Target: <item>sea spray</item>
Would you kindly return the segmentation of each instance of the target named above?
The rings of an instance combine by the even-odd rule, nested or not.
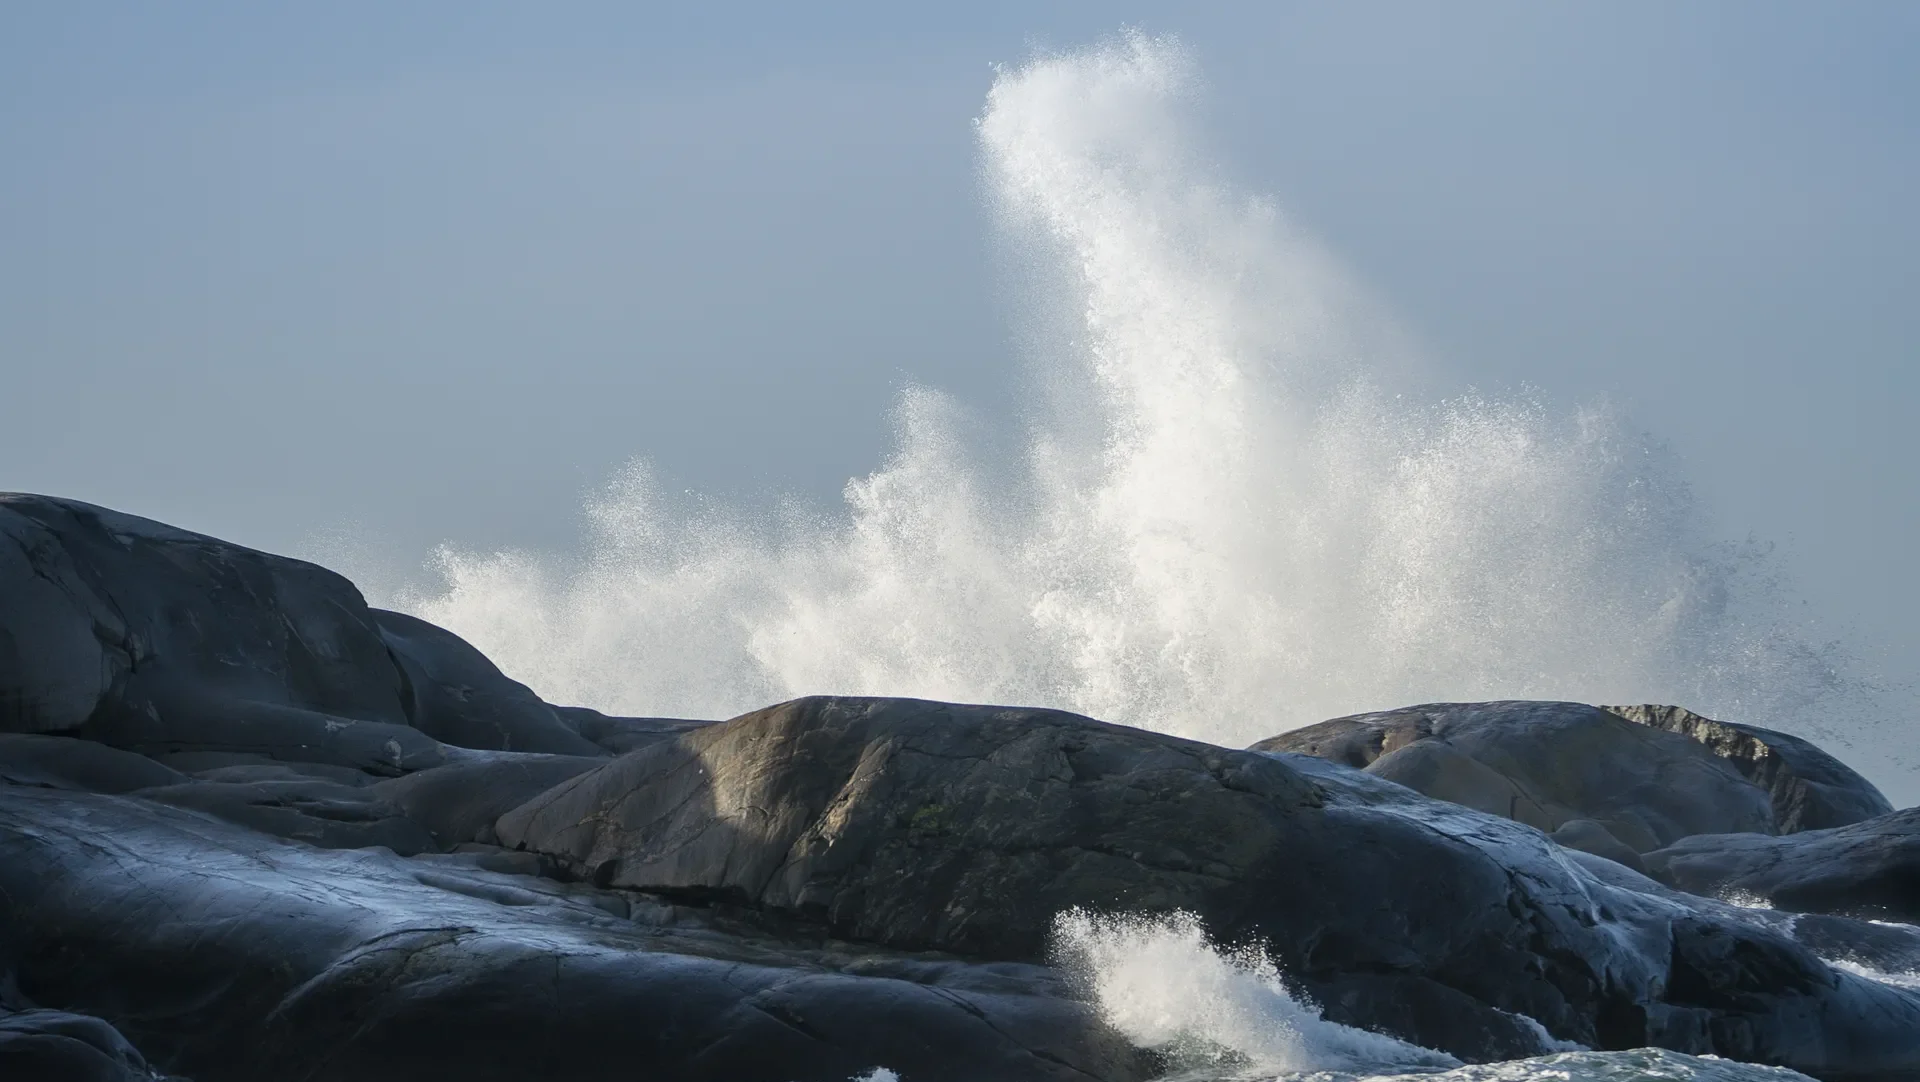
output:
[[[1289,994],[1274,963],[1259,948],[1226,949],[1210,941],[1198,918],[1188,912],[1165,915],[1104,915],[1073,909],[1057,917],[1053,931],[1053,961],[1083,985],[1104,1020],[1135,1045],[1164,1051],[1176,1068],[1189,1070],[1211,1066],[1247,1076],[1318,1070],[1367,1071],[1391,1068],[1457,1066],[1453,1057],[1380,1035],[1326,1021],[1318,1011]]]
[[[1223,185],[1185,140],[1192,67],[1175,42],[1132,34],[1083,52],[1044,56],[998,73],[978,124],[983,170],[999,230],[1055,308],[1032,343],[1041,389],[1030,417],[979,421],[933,390],[908,390],[899,405],[896,449],[877,470],[848,484],[842,509],[734,508],[669,496],[640,464],[594,501],[588,555],[573,563],[520,554],[441,553],[442,584],[395,602],[461,633],[548,699],[631,713],[720,717],[803,693],[868,693],[1051,706],[1231,745],[1335,715],[1424,701],[1522,697],[1681,703],[1713,715],[1827,735],[1869,714],[1834,650],[1810,634],[1757,553],[1715,546],[1661,449],[1599,406],[1568,413],[1527,397],[1427,399],[1400,382],[1396,347],[1327,258],[1271,204]],[[983,424],[1025,426],[1024,453],[1011,471],[981,467],[968,433]]]

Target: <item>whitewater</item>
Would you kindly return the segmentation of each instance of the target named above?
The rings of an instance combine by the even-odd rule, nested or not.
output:
[[[1272,202],[1227,184],[1190,138],[1198,81],[1190,56],[1173,40],[1130,33],[1088,50],[1047,55],[998,71],[976,128],[990,217],[1021,282],[1032,405],[1026,416],[981,418],[933,388],[902,393],[892,454],[845,488],[843,506],[738,506],[682,495],[637,462],[590,503],[584,556],[441,549],[435,582],[381,600],[456,631],[545,698],[630,715],[723,717],[806,693],[874,694],[1047,706],[1235,747],[1329,717],[1420,702],[1518,698],[1667,703],[1846,744],[1868,738],[1890,705],[1806,619],[1761,552],[1715,539],[1662,446],[1602,406],[1563,410],[1534,395],[1423,394],[1412,351],[1358,286]],[[1059,965],[1080,975],[1105,1019],[1142,1045],[1175,1048],[1182,1078],[1346,1082],[1414,1076],[1440,1081],[1668,1079],[1744,1082],[1802,1078],[1791,1072],[1657,1052],[1584,1052],[1480,1067],[1324,1021],[1262,956],[1209,943],[1197,923],[1066,914],[1055,931]],[[990,452],[1010,430],[1020,451],[1011,461]]]
[[[1696,711],[1839,740],[1857,738],[1878,708],[1756,551],[1715,541],[1661,446],[1600,406],[1559,412],[1536,398],[1413,394],[1408,350],[1356,287],[1273,203],[1228,187],[1187,138],[1198,79],[1178,42],[1133,33],[1087,51],[1047,56],[998,72],[976,129],[994,225],[1022,270],[1035,404],[1026,418],[976,418],[934,389],[908,389],[897,404],[897,446],[879,469],[846,485],[843,507],[735,507],[676,494],[638,462],[590,503],[588,553],[580,559],[442,549],[438,584],[385,600],[457,631],[546,698],[630,714],[722,717],[803,693],[865,693],[1050,706],[1233,746],[1336,715],[1427,701],[1526,698],[1685,704]],[[1013,427],[1023,450],[1011,467],[989,458],[975,432]]]

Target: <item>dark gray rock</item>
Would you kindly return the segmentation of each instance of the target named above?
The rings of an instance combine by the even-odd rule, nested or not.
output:
[[[1920,807],[1895,812],[1849,826],[1776,837],[1748,834],[1693,836],[1643,857],[1650,873],[1664,883],[1696,894],[1720,896],[1749,895],[1786,911],[1839,914],[1920,924]]]
[[[1565,822],[1548,835],[1556,844],[1612,860],[1638,872],[1644,873],[1646,869],[1638,853],[1620,841],[1602,824],[1590,819],[1573,819]]]
[[[1778,833],[1785,834],[1843,826],[1880,816],[1894,810],[1883,794],[1865,778],[1811,742],[1795,736],[1745,724],[1717,721],[1675,706],[1639,705],[1601,707],[1632,722],[1690,737],[1733,765],[1746,777],[1769,794]]]
[[[158,1078],[137,1050],[112,1026],[97,1018],[60,1011],[37,1009],[11,1011],[0,1007],[0,1078],[22,1082],[154,1082]]]
[[[84,503],[41,496],[0,494],[0,537],[6,538],[5,611],[15,651],[43,625],[56,629],[62,657],[37,646],[48,671],[73,675],[87,661],[98,669],[95,680],[61,677],[62,692],[12,693],[15,731],[62,731],[76,728],[106,706],[131,711],[189,706],[200,699],[229,699],[304,710],[337,718],[405,724],[397,674],[359,592],[342,577],[315,565],[259,552]],[[18,689],[50,678],[10,668],[0,671],[0,685]]]
[[[1035,966],[993,966],[837,945],[804,947],[713,930],[665,907],[639,907],[625,920],[561,886],[537,891],[525,877],[402,859],[380,850],[342,851],[291,845],[208,818],[130,798],[0,787],[0,945],[23,994],[110,1020],[155,1064],[203,1082],[415,1082],[424,1077],[496,1082],[623,1076],[675,1082],[839,1082],[883,1064],[924,1082],[1134,1082],[1152,1074],[1152,1063],[1090,1017],[1051,971]]]
[[[606,751],[561,722],[553,710],[527,687],[506,677],[479,651],[453,633],[406,614],[375,609],[370,612],[403,677],[402,697],[410,724],[439,741],[464,748],[590,756],[603,756]]]
[[[139,789],[187,781],[182,773],[142,756],[81,739],[34,734],[0,734],[0,782],[82,790],[103,793],[124,793]]]
[[[811,698],[780,705],[628,754],[549,791],[498,821],[501,842],[546,854],[589,882],[777,914],[846,939],[1028,962],[1044,958],[1049,922],[1062,909],[1192,911],[1224,942],[1260,942],[1331,1017],[1484,1060],[1542,1050],[1526,1015],[1561,1039],[1617,1049],[1655,1043],[1690,1052],[1727,1051],[1816,1071],[1920,1069],[1910,1027],[1920,1025],[1920,999],[1833,971],[1785,934],[1718,915],[1702,922],[1686,903],[1617,889],[1587,873],[1535,830],[1424,797],[1366,774],[1307,757],[1237,752],[1059,713],[894,700]],[[1724,951],[1762,953],[1775,962],[1752,972],[1714,962]]]
[[[401,675],[363,599],[349,581],[315,565],[259,552],[80,502],[8,493],[0,496],[0,664],[0,727],[17,732],[63,732],[149,755],[185,752],[251,753],[284,760],[334,763],[376,773],[397,774],[452,760],[438,742],[409,726]]]
[[[1643,853],[1695,833],[1774,832],[1770,797],[1732,766],[1692,739],[1628,721],[1601,708],[1575,703],[1516,701],[1425,705],[1335,719],[1260,741],[1253,749],[1308,754],[1361,769],[1432,797],[1506,817],[1552,833],[1572,820],[1591,820],[1630,849]]]
[[[104,711],[77,732],[87,738],[170,762],[182,754],[231,756],[230,761],[248,760],[330,765],[379,776],[394,776],[463,760],[462,749],[450,748],[405,724],[342,718],[295,707],[239,699],[167,696],[164,707],[152,703],[138,712]],[[150,689],[160,679],[145,682]]]
[[[357,787],[373,784],[379,777],[348,767],[318,763],[283,761],[248,754],[187,752],[162,755],[156,760],[170,767],[204,780],[237,782],[319,780]]]
[[[606,759],[572,756],[496,753],[490,756],[422,771],[374,784],[370,794],[392,805],[429,830],[442,847],[452,847],[462,843],[491,841],[494,837],[493,824],[502,814],[579,774],[605,764]]]
[[[201,812],[280,838],[329,849],[355,849],[381,845],[405,856],[438,848],[428,828],[409,818],[399,807],[375,797],[370,789],[305,778],[293,780],[257,781],[223,781],[195,780],[137,792],[144,799]]]
[[[713,721],[671,718],[610,716],[592,709],[580,707],[554,707],[555,712],[561,720],[581,736],[602,748],[617,755],[672,738],[686,732],[717,723]]]

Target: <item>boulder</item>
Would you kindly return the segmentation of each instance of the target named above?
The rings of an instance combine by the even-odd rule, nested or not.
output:
[[[1589,820],[1635,852],[1648,852],[1695,833],[1775,832],[1770,796],[1737,769],[1693,739],[1630,721],[1600,708],[1571,702],[1509,702],[1432,704],[1339,718],[1260,741],[1253,749],[1308,754],[1361,769],[1426,794],[1553,832],[1574,820]]]
[[[220,821],[137,799],[0,786],[0,947],[22,994],[112,1021],[157,1066],[205,1082],[410,1082],[429,1077],[498,1082],[627,1076],[687,1082],[841,1082],[884,1065],[917,1082],[1142,1082],[1155,1063],[1097,1022],[1050,969],[905,955],[845,944],[811,947],[720,931],[686,909],[642,905],[619,917],[584,895],[533,889],[526,877],[401,858],[380,850],[325,850],[290,844]]]
[[[60,1011],[32,1008],[17,1011],[0,1008],[0,1078],[32,1082],[156,1082],[157,1078],[139,1052],[112,1026],[97,1018]]]
[[[583,772],[603,765],[606,759],[576,756],[497,753],[465,762],[443,766],[376,783],[369,789],[373,796],[392,805],[429,830],[442,847],[450,848],[463,843],[492,841],[494,821],[509,810]]]
[[[47,735],[9,733],[0,735],[0,782],[18,785],[32,785],[107,793],[119,793],[188,781],[185,775],[144,756],[81,739]]]
[[[1920,808],[1911,808],[1848,826],[1778,837],[1752,834],[1705,835],[1686,838],[1644,857],[1649,873],[1666,884],[1700,895],[1751,897],[1779,909],[1797,912],[1836,914],[1920,924]]]
[[[373,784],[379,777],[350,767],[321,763],[277,760],[258,755],[216,752],[181,752],[161,755],[155,760],[184,773],[206,780],[243,782],[318,779],[356,787]]]
[[[1785,834],[1843,826],[1880,816],[1894,810],[1883,794],[1862,776],[1808,740],[1760,727],[1709,719],[1680,707],[1653,705],[1601,707],[1627,720],[1689,737],[1735,766],[1746,777],[1769,794],[1778,833]]]
[[[561,720],[581,736],[603,749],[617,755],[674,737],[691,730],[711,725],[714,721],[670,718],[610,716],[585,707],[554,707]]]
[[[1565,822],[1549,833],[1549,837],[1557,844],[1614,861],[1635,871],[1644,873],[1646,869],[1638,853],[1615,837],[1604,824],[1588,819],[1573,819]]]
[[[68,734],[155,758],[183,755],[230,755],[282,762],[324,764],[390,777],[462,760],[461,747],[589,755],[606,754],[457,636],[409,616],[371,610],[350,582],[323,568],[75,501],[0,493],[0,720],[0,732]]]
[[[7,688],[5,723],[12,731],[70,731],[102,715],[191,712],[209,702],[295,709],[328,717],[405,725],[398,674],[362,597],[347,579],[316,565],[260,552],[80,502],[33,495],[0,494],[0,595],[7,598],[0,620],[0,687]]]
[[[884,699],[810,698],[779,705],[641,749],[578,776],[499,819],[501,843],[544,854],[595,884],[772,915],[838,938],[1022,962],[1043,960],[1052,916],[1066,909],[1195,913],[1222,942],[1260,942],[1329,1016],[1479,1060],[1545,1051],[1532,1018],[1558,1039],[1614,1049],[1656,1044],[1810,1068],[1920,1069],[1908,1026],[1920,1025],[1920,998],[1833,971],[1783,932],[1657,895],[1620,890],[1586,872],[1535,829],[1421,796],[1368,774],[1307,757],[1238,752],[1062,713]],[[1775,960],[1753,971],[1715,961],[1731,950]],[[1611,718],[1642,738],[1675,738]],[[1708,771],[1732,770],[1708,755]]]
[[[552,709],[525,686],[508,678],[486,657],[456,634],[406,614],[375,609],[370,613],[403,678],[402,697],[410,724],[428,735],[447,744],[473,749],[598,756],[607,752],[561,722]]]
[[[401,808],[377,798],[370,789],[310,778],[284,780],[242,781],[193,780],[137,792],[147,800],[202,812],[280,838],[329,849],[354,849],[380,845],[404,856],[437,849],[435,838],[425,826],[408,818]]]

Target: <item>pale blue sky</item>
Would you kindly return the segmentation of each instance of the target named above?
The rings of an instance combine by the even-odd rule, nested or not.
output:
[[[403,564],[444,538],[475,546],[571,544],[582,495],[638,454],[676,483],[724,494],[798,490],[827,500],[885,452],[888,403],[904,381],[941,386],[989,411],[1013,408],[1017,369],[975,175],[972,127],[996,61],[1019,61],[1033,44],[1080,45],[1128,23],[1185,37],[1206,75],[1208,135],[1236,181],[1273,194],[1405,322],[1452,387],[1531,384],[1564,405],[1607,395],[1678,451],[1723,534],[1779,541],[1815,612],[1906,679],[1920,671],[1920,584],[1910,554],[1920,521],[1914,442],[1920,346],[1920,4],[1759,4],[1196,4],[706,5],[459,3],[193,4],[13,3],[0,20],[0,486],[73,495],[284,551],[343,527]]]

